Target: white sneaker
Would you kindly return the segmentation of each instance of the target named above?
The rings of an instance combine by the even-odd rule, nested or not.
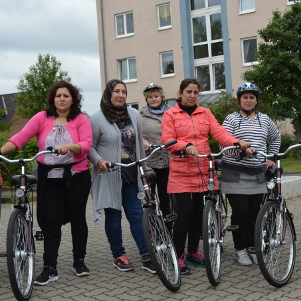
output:
[[[258,264],[258,262],[256,254],[250,253],[248,253],[248,255],[251,260],[254,264]]]
[[[235,257],[238,263],[242,265],[252,265],[252,262],[245,249],[241,250],[238,250],[240,251],[235,250]]]

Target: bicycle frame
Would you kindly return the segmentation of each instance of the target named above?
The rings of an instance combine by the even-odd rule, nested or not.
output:
[[[252,155],[256,157],[257,153],[267,158],[274,158],[276,161],[276,166],[275,177],[274,174],[270,182],[267,183],[268,192],[268,196],[266,200],[267,201],[271,200],[279,202],[281,217],[283,220],[283,228],[278,230],[281,235],[281,243],[285,243],[285,237],[287,222],[287,215],[288,211],[287,207],[286,202],[282,194],[282,183],[281,179],[282,171],[281,162],[281,158],[285,156],[293,149],[301,147],[301,143],[290,146],[284,151],[286,152],[275,154],[267,154],[263,152],[259,151],[255,151]],[[294,236],[296,241],[295,227],[293,227]],[[276,183],[274,188],[272,183]]]

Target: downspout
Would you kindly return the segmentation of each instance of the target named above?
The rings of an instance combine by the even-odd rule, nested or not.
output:
[[[107,81],[107,72],[106,59],[105,42],[104,31],[104,27],[103,14],[104,16],[103,9],[103,2],[104,1],[100,0],[100,6],[101,20],[102,36],[102,40],[103,58],[103,63],[104,77],[104,81],[105,85]]]

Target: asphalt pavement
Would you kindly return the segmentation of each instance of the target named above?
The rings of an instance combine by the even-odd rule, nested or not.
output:
[[[70,230],[70,225],[63,226],[62,240],[59,252],[58,267],[59,280],[44,286],[35,286],[30,300],[35,301],[39,300],[51,301],[70,300],[74,301],[97,300],[111,301],[120,300],[140,301],[167,300],[165,301],[186,300],[192,301],[197,300],[215,301],[220,300],[242,301],[265,300],[281,301],[292,300],[301,300],[301,252],[300,248],[301,224],[301,196],[287,200],[289,209],[294,215],[294,219],[297,235],[297,254],[295,270],[290,281],[285,287],[276,288],[268,284],[262,275],[258,266],[240,266],[234,259],[232,238],[230,233],[226,234],[224,249],[222,256],[222,276],[220,284],[216,287],[212,287],[207,278],[205,268],[191,266],[191,275],[182,276],[182,284],[178,292],[174,293],[165,288],[157,276],[141,270],[141,264],[138,250],[130,233],[128,222],[124,216],[123,221],[123,238],[128,258],[135,267],[133,272],[121,272],[112,266],[113,261],[104,230],[104,218],[98,226],[93,223],[92,203],[90,198],[87,209],[87,217],[89,229],[89,236],[87,249],[86,264],[90,270],[90,275],[85,277],[76,277],[71,270],[72,262],[72,248]],[[6,260],[3,256],[0,260],[0,300],[10,301],[15,300],[9,283]],[[0,252],[5,252],[6,230],[9,216],[11,212],[11,205],[2,204],[2,213],[0,225]],[[36,274],[40,274],[42,267],[43,242],[36,241]],[[37,223],[35,221],[34,230],[39,230]]]

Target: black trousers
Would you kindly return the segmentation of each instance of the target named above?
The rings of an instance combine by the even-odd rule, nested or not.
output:
[[[170,206],[169,195],[167,192],[167,187],[169,172],[169,168],[165,168],[161,169],[153,168],[153,169],[156,174],[156,181],[158,193],[158,195],[160,203],[160,207],[164,216],[165,216],[170,213]]]
[[[59,247],[61,240],[61,228],[63,224],[70,222],[73,248],[73,259],[84,259],[86,253],[86,249],[88,234],[88,229],[86,219],[86,206],[91,185],[91,179],[90,172],[87,170],[80,173],[76,173],[72,178],[72,186],[66,186],[65,180],[61,179],[48,179],[47,182],[44,204],[45,208],[45,217],[40,225],[42,231],[44,235],[44,256],[43,254],[44,265],[56,267]]]
[[[173,233],[173,239],[178,258],[180,258],[183,253],[185,253],[185,247],[187,238],[188,236],[188,240],[187,249],[188,253],[194,253],[199,246],[199,242],[202,232],[203,210],[203,199],[204,193],[184,193],[176,193],[174,194],[177,204],[177,218],[174,224]]]
[[[254,236],[256,219],[262,203],[264,194],[247,195],[235,194],[225,194],[229,201],[232,209],[231,222],[232,225],[238,225],[240,229],[232,232],[234,246],[236,250],[240,250],[251,247],[255,247],[254,240]]]

